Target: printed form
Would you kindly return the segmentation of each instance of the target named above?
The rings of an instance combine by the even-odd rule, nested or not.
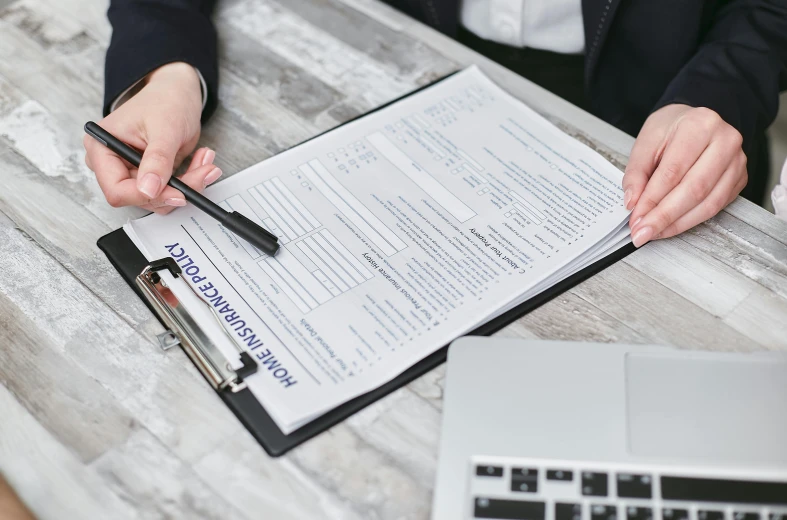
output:
[[[127,224],[125,230],[149,261],[170,255],[182,266],[184,283],[169,282],[174,293],[202,320],[217,346],[230,357],[238,352],[230,337],[257,359],[259,371],[247,379],[248,386],[285,434],[344,402],[380,386],[447,343],[630,241],[621,185],[622,173],[591,149],[574,140],[493,83],[474,66],[387,107],[269,159],[207,189],[206,194],[227,209],[238,211],[278,235],[281,249],[275,257],[266,256],[190,205],[167,216],[150,215]],[[185,282],[205,301],[197,300]]]

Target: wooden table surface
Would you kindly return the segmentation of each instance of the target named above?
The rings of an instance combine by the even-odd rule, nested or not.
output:
[[[428,518],[439,442],[444,366],[430,373],[279,459],[270,459],[222,403],[179,349],[162,354],[154,340],[162,328],[95,247],[96,239],[142,212],[109,208],[83,158],[81,125],[100,116],[104,51],[110,36],[105,0],[0,0],[0,471],[40,518],[82,518],[391,519]],[[225,172],[237,172],[311,136],[456,69],[475,62],[499,84],[622,166],[633,139],[375,0],[221,0],[215,17],[221,41],[221,104],[200,142],[219,151],[217,162]],[[754,205],[739,199],[716,218],[674,239],[653,243],[509,326],[501,336],[666,344],[688,348],[730,350],[787,349],[787,226]]]

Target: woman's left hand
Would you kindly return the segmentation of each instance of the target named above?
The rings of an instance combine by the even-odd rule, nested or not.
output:
[[[715,112],[707,108],[694,108],[686,105],[674,104],[665,106],[649,116],[634,144],[623,180],[624,200],[627,209],[633,209],[630,219],[630,223],[634,245],[639,248],[650,240],[674,236],[714,216],[735,199],[747,183],[747,159],[742,149],[742,135]]]

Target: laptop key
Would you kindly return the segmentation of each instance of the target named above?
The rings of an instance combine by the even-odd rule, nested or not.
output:
[[[536,480],[519,480],[512,478],[511,485],[511,491],[516,492],[536,493],[538,490],[538,484]]]
[[[714,510],[698,510],[697,515],[698,520],[724,520],[725,516],[724,511]]]
[[[555,511],[554,520],[582,520],[582,508],[581,504],[571,503],[555,503]]]
[[[770,512],[769,515],[768,520],[787,520],[787,512],[782,513],[774,512]]]
[[[653,512],[652,508],[647,507],[643,507],[627,506],[626,509],[626,520],[653,520]]]
[[[607,473],[595,472],[582,472],[582,494],[585,496],[608,496],[608,477]]]
[[[591,510],[591,520],[617,520],[617,507],[612,505],[591,505],[590,512]]]
[[[662,511],[662,516],[663,520],[689,520],[689,512],[687,509],[671,508],[663,508]]]
[[[733,520],[760,520],[760,514],[756,512],[747,512],[733,511]]]
[[[617,475],[617,496],[623,498],[652,498],[652,477],[649,475],[639,475],[622,473]]]
[[[573,471],[567,470],[547,470],[547,480],[560,481],[573,481]]]
[[[538,468],[528,468],[514,467],[512,468],[511,485],[511,491],[518,492],[536,493],[538,490]]]
[[[503,477],[503,466],[478,465],[476,468],[476,476],[491,477]]]
[[[546,508],[544,502],[510,500],[479,497],[474,500],[474,518],[494,519],[503,520],[545,520]]]

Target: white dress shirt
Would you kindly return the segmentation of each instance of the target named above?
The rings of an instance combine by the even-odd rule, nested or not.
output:
[[[584,52],[584,30],[581,5],[581,0],[462,0],[460,16],[461,22],[464,27],[481,38],[516,47],[527,47],[568,54],[580,54]]]

